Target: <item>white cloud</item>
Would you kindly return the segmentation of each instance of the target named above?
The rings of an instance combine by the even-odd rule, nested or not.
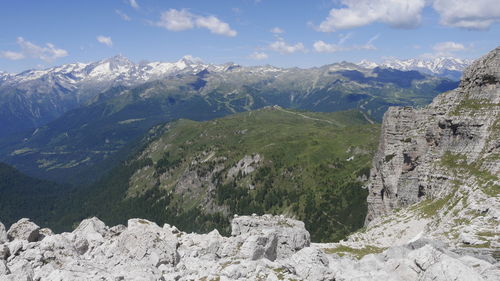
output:
[[[257,60],[263,60],[268,58],[268,55],[266,53],[262,52],[256,52],[252,53],[249,57],[252,59]]]
[[[321,40],[315,42],[313,45],[314,50],[319,53],[331,53],[343,51],[360,50],[375,50],[377,49],[373,44],[374,41],[378,39],[379,35],[378,34],[369,39],[367,43],[360,45],[344,46],[343,44],[351,34],[347,34],[349,35],[342,36],[337,44],[333,43],[332,45]]]
[[[440,22],[442,25],[469,29],[487,29],[492,24],[496,22],[500,22],[500,6],[497,0],[339,0],[343,7],[331,9],[327,18],[316,27],[317,30],[325,32],[331,32],[342,29],[346,29],[358,27],[378,22],[384,23],[394,27],[405,28],[417,27],[420,23],[424,7],[429,6],[433,8],[436,12],[440,14]]]
[[[198,17],[196,20],[196,25],[199,27],[208,29],[213,33],[226,36],[233,37],[237,35],[237,33],[234,29],[233,31],[228,24],[219,20],[219,19],[214,16],[209,16],[207,17]]]
[[[320,31],[327,32],[332,32],[336,30],[353,28],[362,26],[377,22],[385,23],[395,27],[406,28],[410,28],[418,26],[421,20],[421,14],[426,2],[422,0],[340,0],[344,7],[330,10],[329,16],[316,28]]]
[[[431,56],[453,56],[453,53],[470,49],[464,45],[460,43],[449,41],[445,42],[436,43],[433,47],[434,53],[435,54],[426,54],[424,55]]]
[[[130,21],[131,19],[127,14],[120,10],[116,9],[115,12],[117,14],[124,20],[126,21]]]
[[[337,44],[330,44],[325,42],[321,40],[314,42],[313,47],[316,52],[323,53],[331,53],[343,51],[360,50],[374,50],[378,49],[373,45],[371,44],[359,45],[348,46],[344,46]]]
[[[67,56],[68,54],[67,50],[57,48],[51,43],[46,43],[45,46],[39,46],[31,42],[27,41],[23,37],[18,37],[16,42],[22,50],[20,52],[10,51],[5,51],[1,52],[2,57],[13,60],[17,60],[25,58],[34,58],[43,60],[47,62],[50,62],[58,58]]]
[[[448,42],[442,42],[438,43],[433,46],[433,50],[437,51],[438,52],[447,52],[462,51],[467,49],[463,44],[450,41],[446,41]]]
[[[4,51],[0,52],[0,57],[2,57],[11,60],[17,60],[25,58],[24,54],[22,53],[10,51]]]
[[[134,8],[135,9],[139,9],[139,6],[137,2],[135,1],[137,0],[129,0],[129,2],[130,6]]]
[[[495,22],[500,22],[500,3],[496,0],[434,0],[433,7],[441,16],[440,22],[442,25],[472,29],[485,29]]]
[[[98,42],[106,45],[109,47],[112,47],[113,43],[111,37],[108,37],[100,35],[101,36],[97,36],[96,38]]]
[[[194,28],[194,24],[192,18],[194,16],[185,9],[181,10],[171,9],[161,13],[160,21],[156,23],[156,25],[167,29],[173,31],[180,31]]]
[[[291,54],[297,52],[305,52],[307,51],[303,44],[303,43],[300,42],[293,45],[290,45],[285,42],[282,38],[279,38],[278,40],[274,42],[269,45],[269,49],[278,52],[282,54]]]
[[[171,9],[161,13],[160,21],[156,22],[155,25],[162,27],[168,30],[175,31],[181,31],[191,29],[195,27],[201,28],[205,28],[211,31],[212,33],[226,36],[233,37],[237,35],[236,31],[230,28],[229,24],[224,22],[220,20],[214,16],[206,16],[206,17],[193,14],[188,11],[184,9],[181,10]]]
[[[270,32],[276,34],[280,34],[284,33],[284,30],[278,27],[275,27],[271,29]]]

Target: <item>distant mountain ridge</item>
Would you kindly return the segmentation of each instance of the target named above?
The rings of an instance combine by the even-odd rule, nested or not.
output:
[[[0,137],[43,126],[68,111],[93,102],[102,93],[116,87],[133,87],[153,81],[188,75],[199,75],[201,79],[205,75],[229,75],[224,79],[236,79],[243,80],[241,76],[252,75],[252,83],[264,84],[284,76],[295,76],[298,81],[291,81],[295,85],[301,80],[321,80],[323,71],[355,71],[362,72],[373,71],[373,69],[366,69],[362,66],[349,63],[338,63],[306,69],[294,68],[280,68],[268,65],[260,66],[241,66],[233,63],[217,64],[209,64],[191,56],[186,56],[175,62],[145,62],[135,63],[120,54],[113,57],[90,63],[72,63],[41,70],[29,70],[15,74],[0,71],[0,129]],[[314,84],[307,89],[297,88],[292,91],[314,91]]]
[[[187,55],[176,62],[146,62],[135,64],[124,56],[118,55],[110,58],[90,63],[75,63],[67,64],[42,70],[29,70],[15,74],[0,72],[0,128],[0,136],[6,135],[27,129],[41,126],[55,119],[70,110],[87,103],[100,93],[117,86],[133,86],[170,76],[185,74],[195,74],[202,71],[220,72],[235,67],[231,63],[219,65],[205,64],[200,60]]]
[[[415,58],[403,60],[395,58],[387,59],[381,63],[377,63],[366,60],[363,60],[357,64],[360,66],[368,68],[383,67],[391,68],[405,71],[414,70],[424,73],[449,78],[455,80],[459,80],[464,69],[472,63],[472,60],[453,58],[455,57],[439,57],[435,58],[421,59]]]

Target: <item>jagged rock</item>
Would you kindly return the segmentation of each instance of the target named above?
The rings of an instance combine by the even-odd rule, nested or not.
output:
[[[265,216],[247,216],[235,217],[231,223],[232,229],[231,236],[242,236],[246,237],[242,247],[243,253],[246,257],[250,256],[256,259],[264,257],[272,260],[277,259],[282,259],[288,257],[301,249],[310,245],[310,236],[308,231],[306,230],[303,222],[279,216],[263,215]]]
[[[0,260],[0,276],[5,275],[6,275],[10,274],[10,270],[7,266],[6,261],[2,260]]]
[[[17,222],[12,225],[7,233],[8,239],[11,241],[15,239],[26,240],[30,242],[36,241],[39,237],[39,233],[40,227],[26,218],[22,218]]]
[[[314,248],[309,248],[309,247],[301,250],[296,253],[290,257],[285,266],[291,273],[295,274],[304,280],[319,281],[335,280],[334,272],[329,268],[329,261],[327,257],[321,250]]]
[[[10,253],[9,247],[7,245],[3,244],[4,245],[0,245],[0,260],[5,260],[9,257]]]
[[[451,258],[445,255],[439,262],[436,262],[427,267],[420,280],[425,281],[447,281],[451,280],[462,281],[480,281],[484,280],[481,275],[475,272],[472,268],[465,266],[465,264],[456,259]]]
[[[121,233],[110,247],[112,253],[120,254],[125,259],[132,257],[137,260],[146,260],[146,262],[156,267],[157,267],[163,264],[174,265],[178,262],[179,256],[177,251],[178,245],[178,241],[176,236],[160,227],[155,223],[142,219],[130,219],[126,230]]]
[[[51,229],[47,228],[42,228],[41,230],[40,228],[39,235],[39,240],[43,240],[45,237],[49,236],[54,235],[53,231]]]
[[[7,237],[7,233],[4,225],[0,222],[0,244],[4,243],[8,241]]]
[[[309,244],[309,235],[301,222],[278,216],[242,216],[233,222],[233,236],[223,237],[215,230],[207,234],[185,233],[170,225],[159,226],[152,222],[141,219],[130,219],[126,227],[120,226],[113,231],[96,218],[85,220],[75,232],[50,235],[35,243],[18,239],[4,244],[8,253],[5,259],[0,259],[0,280],[176,280],[180,281],[195,280],[393,280],[444,280],[456,278],[460,280],[496,280],[500,269],[498,262],[491,262],[451,252],[446,244],[428,239],[418,239],[409,244],[390,248],[379,254],[369,254],[358,260],[324,252],[322,244]],[[285,251],[273,243],[280,241],[286,237],[296,242],[288,241]],[[285,257],[277,258],[281,250],[284,254],[294,249],[292,245],[302,248]],[[97,238],[100,242],[91,248],[89,243]]]
[[[483,169],[494,174],[500,173],[500,161],[494,157],[486,157],[499,152],[499,147],[492,146],[492,140],[498,139],[495,123],[499,119],[500,105],[500,74],[498,65],[500,65],[500,46],[477,61],[465,71],[459,89],[437,96],[431,105],[421,109],[391,107],[384,116],[379,148],[374,160],[369,186],[370,193],[368,199],[369,207],[368,222],[381,215],[386,214],[395,208],[415,203],[443,189],[443,180],[450,184],[453,177],[445,167],[435,165],[446,151],[463,155],[469,164],[479,158],[484,159]],[[444,174],[446,178],[435,178],[436,174]]]

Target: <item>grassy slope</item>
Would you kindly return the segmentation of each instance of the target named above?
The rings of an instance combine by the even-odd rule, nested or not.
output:
[[[89,189],[82,190],[80,198],[68,204],[79,208],[65,210],[66,216],[58,224],[63,228],[87,216],[97,215],[110,224],[124,223],[129,217],[142,217],[154,220],[159,223],[168,222],[188,231],[208,231],[216,227],[222,232],[228,232],[228,218],[233,214],[270,213],[291,215],[305,221],[315,241],[329,241],[341,239],[347,234],[362,226],[366,212],[366,193],[359,178],[368,173],[379,135],[379,125],[370,125],[360,112],[354,111],[331,113],[310,113],[272,108],[237,114],[206,122],[183,120],[171,123],[163,128],[167,132],[153,141],[140,152]],[[239,173],[232,177],[227,172],[245,156],[261,155],[263,159],[256,166],[257,170],[249,174]],[[194,183],[187,188],[180,182],[185,180],[188,175]]]

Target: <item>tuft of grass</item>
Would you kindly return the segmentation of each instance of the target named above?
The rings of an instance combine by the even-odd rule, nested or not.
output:
[[[340,245],[335,248],[328,248],[323,250],[327,254],[337,254],[340,256],[344,256],[347,254],[349,254],[353,256],[358,259],[360,259],[369,254],[375,254],[383,252],[386,248],[383,248],[369,245],[362,248],[354,248],[342,245]]]

